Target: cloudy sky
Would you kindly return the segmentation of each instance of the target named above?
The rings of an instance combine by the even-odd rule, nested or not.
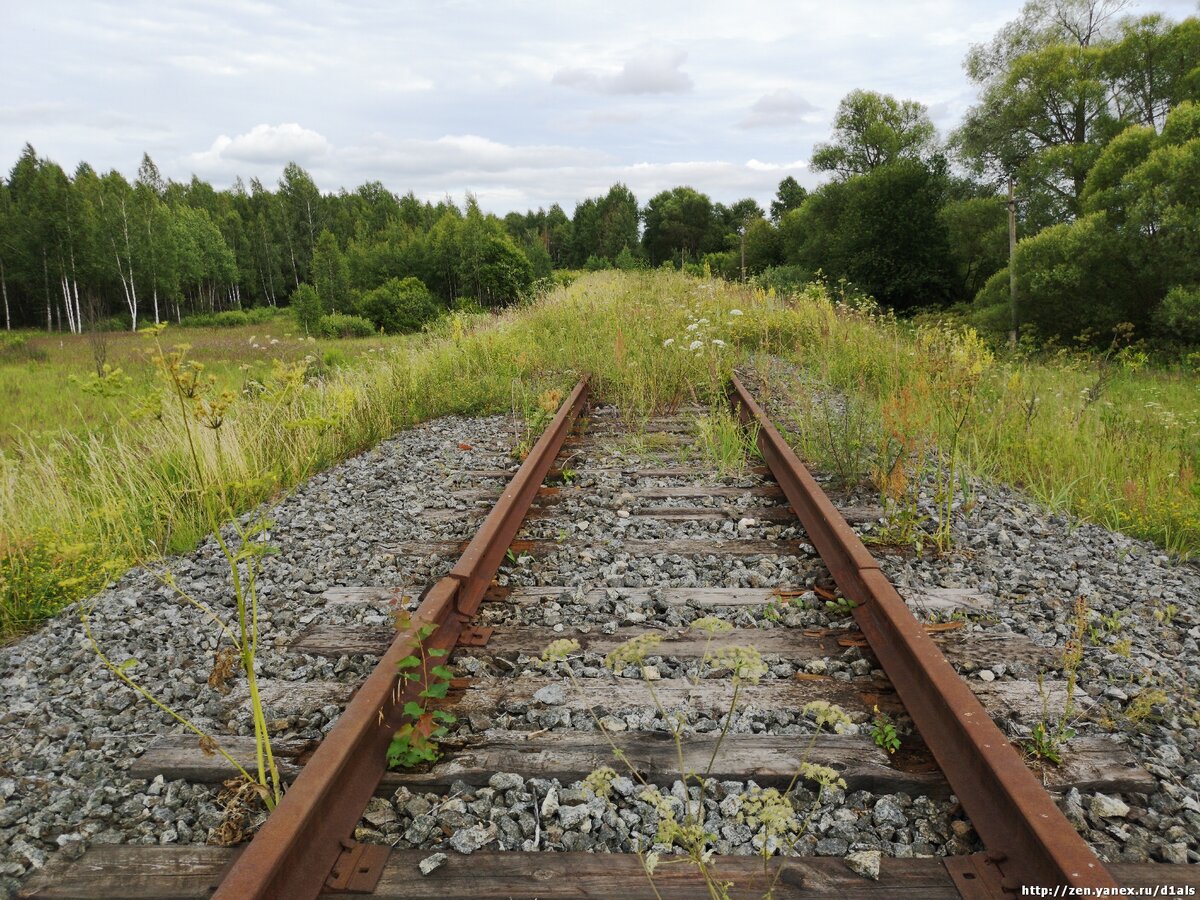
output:
[[[7,172],[26,142],[70,170],[81,160],[132,175],[146,150],[169,178],[186,179],[193,173],[223,188],[238,175],[274,184],[287,160],[299,161],[325,191],[378,179],[393,189],[431,199],[473,191],[485,208],[499,213],[560,202],[570,212],[575,201],[623,180],[643,201],[666,187],[687,183],[726,203],[747,195],[766,203],[788,173],[810,186],[820,180],[804,166],[815,142],[826,139],[838,100],[853,88],[874,89],[925,102],[940,129],[951,129],[975,96],[960,67],[969,44],[987,40],[1020,10],[1021,0],[828,0],[638,3],[362,0],[175,0],[57,0],[53,3],[0,0],[5,50],[0,61],[0,166]],[[1132,11],[1163,11],[1175,19],[1196,13],[1196,0],[1149,0]]]

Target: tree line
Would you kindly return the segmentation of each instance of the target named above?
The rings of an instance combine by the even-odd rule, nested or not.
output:
[[[623,183],[576,204],[570,217],[560,205],[499,217],[484,213],[470,196],[462,206],[395,194],[378,182],[323,195],[304,168],[290,162],[272,189],[255,179],[221,191],[194,177],[186,183],[165,180],[147,155],[131,183],[115,170],[101,175],[84,162],[70,175],[27,145],[0,190],[0,287],[5,325],[77,331],[115,317],[126,327],[202,313],[292,303],[307,327],[328,314],[360,316],[376,328],[409,331],[440,310],[467,302],[490,308],[514,303],[557,268],[690,267],[785,288],[818,276],[842,281],[900,313],[955,304],[972,323],[999,334],[1019,326],[1047,338],[1102,337],[1122,322],[1167,341],[1200,341],[1200,20],[1123,16],[1124,0],[1034,0],[989,43],[971,48],[964,66],[982,94],[957,130],[941,137],[923,104],[867,90],[854,90],[839,103],[830,140],[815,147],[809,166],[830,179],[811,192],[788,176],[766,210],[750,197],[727,206],[686,185],[662,191],[643,205]]]
[[[1200,344],[1200,20],[1171,21],[1161,15],[1125,16],[1123,0],[1034,0],[990,42],[971,48],[964,65],[981,96],[951,135],[939,135],[923,103],[857,89],[840,101],[830,140],[814,148],[809,167],[830,177],[811,193],[789,176],[783,180],[767,212],[748,199],[726,208],[687,186],[661,192],[643,208],[640,261],[703,265],[729,278],[757,277],[763,283],[786,288],[819,276],[842,282],[899,312],[954,305],[969,322],[997,335],[1023,330],[1040,338],[1108,343],[1117,327],[1168,344]],[[562,243],[573,265],[585,263],[563,216]],[[622,265],[611,249],[592,262]]]
[[[990,42],[971,49],[964,65],[982,94],[955,132],[940,137],[924,104],[862,89],[850,92],[838,106],[830,140],[814,148],[809,167],[831,177],[810,193],[790,177],[783,180],[768,213],[738,204],[737,228],[721,227],[707,198],[683,187],[652,199],[644,212],[646,256],[657,263],[667,246],[730,278],[756,276],[765,283],[787,288],[822,274],[901,312],[954,305],[969,322],[998,336],[1021,328],[1039,338],[1107,343],[1119,327],[1166,344],[1200,344],[1200,19],[1172,22],[1161,15],[1123,16],[1121,0],[1034,0]]]
[[[336,194],[321,194],[310,175],[296,163],[287,164],[274,191],[255,178],[247,188],[240,179],[229,190],[218,190],[194,176],[188,184],[164,180],[150,157],[145,155],[132,184],[115,170],[101,175],[84,162],[70,176],[27,144],[6,181],[0,183],[0,295],[6,327],[35,326],[77,332],[91,324],[116,318],[131,329],[146,321],[178,320],[192,314],[285,304],[303,285],[319,290],[324,311],[353,312],[360,294],[380,287],[391,279],[418,278],[431,298],[447,305],[468,297],[488,307],[512,302],[528,289],[537,274],[549,271],[549,263],[516,244],[499,218],[484,214],[470,198],[463,209],[448,200],[436,204],[394,194],[376,181]]]

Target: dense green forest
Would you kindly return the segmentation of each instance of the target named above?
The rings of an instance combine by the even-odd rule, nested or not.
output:
[[[1200,19],[1119,16],[1120,5],[1089,0],[1051,3],[1034,0],[989,43],[971,48],[964,65],[981,96],[955,132],[939,136],[923,103],[858,89],[841,100],[829,141],[814,148],[810,165],[830,178],[811,193],[789,176],[766,211],[752,198],[725,205],[686,185],[662,192],[642,204],[623,184],[578,203],[570,216],[559,206],[499,217],[482,212],[475,201],[428,203],[376,183],[323,195],[305,169],[290,163],[273,189],[256,180],[221,191],[194,177],[187,183],[166,181],[146,155],[132,184],[118,172],[98,173],[85,163],[69,174],[27,145],[0,190],[0,288],[5,326],[81,331],[290,304],[306,329],[333,315],[349,329],[415,330],[441,310],[458,305],[505,306],[527,295],[557,268],[691,267],[784,289],[824,276],[901,313],[948,307],[986,332],[1002,337],[1016,324],[1035,338],[1107,343],[1118,326],[1166,346],[1200,343]],[[1017,240],[1010,267],[1010,209]]]

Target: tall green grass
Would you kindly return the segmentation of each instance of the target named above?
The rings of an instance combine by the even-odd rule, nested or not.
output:
[[[685,336],[690,312],[702,309],[718,319],[730,295],[710,292],[686,276],[622,276],[598,274],[500,316],[453,314],[423,339],[385,349],[353,367],[310,378],[305,363],[281,363],[231,406],[218,436],[200,429],[199,458],[205,482],[224,484],[235,508],[245,509],[291,487],[310,474],[417,423],[451,413],[468,415],[536,409],[538,396],[551,389],[567,391],[583,373],[592,373],[595,391],[639,419],[695,396],[715,400],[733,364],[732,354],[710,340],[695,351],[662,344],[669,336]],[[160,388],[136,384],[119,397],[104,429],[20,441],[0,460],[0,632],[17,631],[96,587],[131,562],[191,547],[206,531],[205,516],[195,499],[201,493],[180,416],[189,414],[164,401]],[[174,339],[170,328],[160,338],[168,347]]]
[[[767,330],[791,349],[787,355],[804,371],[812,399],[831,387],[848,398],[855,419],[845,433],[869,449],[858,448],[876,474],[902,443],[947,452],[969,381],[973,393],[957,440],[961,456],[974,474],[1019,486],[1046,505],[1152,541],[1173,552],[1191,557],[1200,549],[1200,380],[1195,373],[1146,370],[1137,354],[1122,354],[1108,359],[1062,352],[1047,357],[995,359],[969,333],[933,326],[919,328],[890,317],[836,305],[818,285],[745,326]],[[823,440],[817,415],[800,441],[819,453]],[[762,339],[750,333],[747,344],[758,345]]]
[[[947,448],[967,384],[971,393],[957,441],[962,460],[975,473],[1018,484],[1043,501],[1191,555],[1200,547],[1200,495],[1196,486],[1200,399],[1195,376],[1137,371],[1131,365],[1101,374],[1095,361],[1080,357],[997,361],[961,332],[914,328],[889,318],[835,304],[819,285],[785,301],[769,293],[672,274],[594,273],[501,316],[454,313],[421,337],[380,345],[348,367],[313,368],[303,360],[283,361],[258,376],[229,408],[217,452],[215,432],[205,434],[199,448],[203,477],[224,485],[235,509],[245,509],[289,489],[307,476],[406,428],[440,415],[514,412],[531,418],[547,390],[566,393],[582,374],[591,373],[596,394],[635,421],[684,405],[717,406],[732,368],[749,357],[790,360],[803,371],[813,397],[832,388],[848,397],[864,423],[852,432],[865,468],[877,468],[900,445]],[[207,529],[177,407],[162,403],[159,389],[142,378],[118,391],[97,429],[20,437],[0,453],[0,634],[21,630],[95,588],[132,563],[194,546]],[[715,453],[723,453],[735,440],[717,428],[712,435]],[[192,343],[194,333],[167,330],[162,341]]]

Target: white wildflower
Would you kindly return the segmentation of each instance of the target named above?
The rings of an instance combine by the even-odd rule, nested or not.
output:
[[[729,316],[743,316],[743,311],[739,309],[735,308],[729,311]]]
[[[662,344],[664,348],[672,345],[676,342],[674,338],[669,338],[664,340]]]
[[[725,347],[725,342],[719,339],[712,339],[711,343],[718,347]]]
[[[707,318],[703,318],[699,319],[699,325],[704,325],[709,324],[709,320]]]
[[[696,331],[699,327],[699,323],[692,322],[694,323],[689,324],[686,329],[688,332],[692,332]]]
[[[689,350],[695,350],[699,349],[703,347],[703,341],[699,340],[694,340],[689,346]]]

